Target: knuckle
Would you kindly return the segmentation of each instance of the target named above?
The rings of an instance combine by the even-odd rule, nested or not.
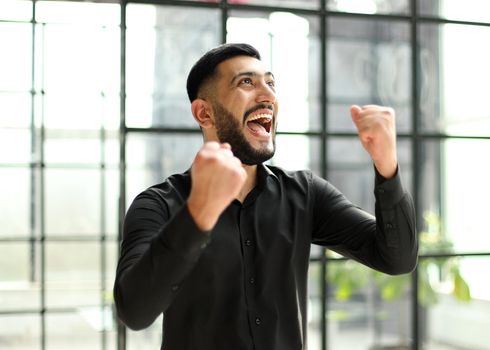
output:
[[[197,163],[202,163],[202,162],[205,158],[206,157],[203,151],[200,151],[196,154],[194,162]]]

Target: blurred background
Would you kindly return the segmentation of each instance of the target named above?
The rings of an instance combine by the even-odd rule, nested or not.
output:
[[[396,109],[400,167],[403,180],[415,199],[421,243],[419,266],[410,276],[387,277],[318,247],[312,249],[309,285],[309,350],[379,350],[383,349],[490,350],[490,283],[490,235],[488,224],[490,189],[490,110],[487,105],[490,94],[490,0],[236,0],[60,1],[0,0],[0,349],[71,349],[130,350],[160,349],[161,319],[145,331],[133,332],[118,323],[114,313],[112,289],[118,253],[119,225],[129,204],[138,193],[173,173],[186,171],[203,140],[191,114],[184,84],[191,65],[207,50],[223,42],[247,42],[257,47],[275,75],[281,107],[277,152],[271,163],[289,169],[309,169],[331,181],[355,203],[373,213],[373,170],[369,157],[360,144],[349,114],[350,104],[382,104]]]

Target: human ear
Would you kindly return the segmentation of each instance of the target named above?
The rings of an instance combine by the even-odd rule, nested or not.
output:
[[[193,101],[191,105],[192,114],[194,118],[197,122],[202,128],[209,128],[213,126],[214,122],[212,118],[212,110],[210,104],[206,100],[197,98]]]

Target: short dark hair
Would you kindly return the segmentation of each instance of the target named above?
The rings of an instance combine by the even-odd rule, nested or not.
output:
[[[187,92],[190,102],[194,101],[197,97],[200,88],[204,81],[210,77],[215,73],[215,68],[222,62],[236,56],[249,56],[254,57],[260,60],[261,58],[259,53],[255,48],[248,44],[240,43],[231,43],[227,44],[224,44],[212,49],[203,55],[194,65],[191,69],[187,79]]]

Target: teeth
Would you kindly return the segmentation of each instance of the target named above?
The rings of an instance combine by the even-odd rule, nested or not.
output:
[[[272,116],[268,114],[257,114],[259,115],[255,115],[248,118],[247,121],[252,121],[260,119],[265,119],[272,120]]]

